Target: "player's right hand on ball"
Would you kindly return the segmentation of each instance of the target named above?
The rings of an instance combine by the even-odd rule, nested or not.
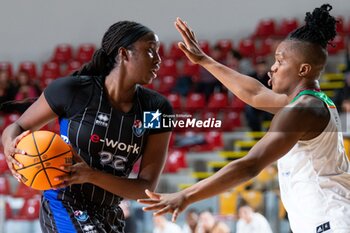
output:
[[[22,178],[22,176],[18,173],[16,171],[13,167],[14,164],[18,166],[19,167],[23,167],[23,165],[13,157],[16,154],[26,154],[26,152],[17,148],[16,148],[21,139],[31,133],[30,130],[26,130],[28,131],[25,131],[19,135],[13,140],[9,143],[4,145],[4,154],[9,168],[14,177],[20,182]]]
[[[76,152],[73,148],[72,148],[74,164],[64,164],[59,168],[67,172],[67,174],[61,176],[55,177],[55,181],[59,181],[61,182],[59,185],[55,186],[55,189],[65,188],[66,187],[75,184],[90,183],[90,179],[96,175],[95,173],[96,171],[95,169],[90,167]]]

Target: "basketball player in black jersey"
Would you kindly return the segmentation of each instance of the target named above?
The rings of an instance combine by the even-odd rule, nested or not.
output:
[[[96,51],[90,63],[86,64],[81,70],[68,77],[62,78],[55,81],[47,87],[39,98],[17,121],[4,130],[2,139],[5,146],[5,153],[10,169],[13,163],[19,164],[12,156],[16,153],[21,153],[15,146],[19,140],[30,132],[39,129],[48,122],[58,117],[60,121],[60,134],[74,149],[81,158],[72,167],[62,165],[62,169],[70,170],[70,175],[55,178],[63,182],[54,190],[48,190],[43,193],[40,220],[43,232],[123,232],[124,224],[124,219],[122,211],[118,205],[123,198],[134,199],[145,197],[144,189],[155,189],[166,158],[168,144],[171,133],[171,128],[162,128],[154,129],[144,127],[143,120],[144,112],[151,113],[156,120],[160,113],[172,115],[172,108],[168,101],[159,94],[141,86],[152,82],[160,65],[161,59],[158,54],[159,42],[157,35],[145,26],[134,22],[122,21],[112,25],[105,34],[102,40],[101,48]],[[141,157],[141,163],[138,177],[134,179],[128,178],[134,164]],[[13,175],[20,179],[19,174],[12,170]]]

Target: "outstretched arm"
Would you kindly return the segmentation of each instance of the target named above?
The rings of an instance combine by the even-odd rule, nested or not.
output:
[[[327,111],[323,114],[320,121],[315,121],[315,108],[303,108],[303,105],[300,105],[295,108],[286,107],[278,113],[277,113],[272,122],[270,129],[266,134],[249,152],[245,157],[231,162],[216,173],[210,177],[199,182],[188,188],[176,193],[170,194],[160,194],[147,191],[145,193],[151,198],[138,201],[142,203],[150,205],[143,210],[156,210],[156,215],[168,213],[173,213],[173,221],[175,221],[179,213],[192,203],[211,197],[254,177],[265,167],[278,159],[288,152],[299,140],[306,140],[316,137],[326,126],[329,120],[329,115]]]
[[[254,78],[244,75],[216,61],[210,57],[201,50],[197,40],[195,34],[188,26],[185,22],[178,18],[175,23],[176,28],[182,36],[183,42],[178,43],[179,47],[193,63],[201,65],[212,74],[224,85],[240,99],[253,107],[272,113],[276,113],[284,106],[288,104],[288,99],[286,95],[274,93],[273,91],[267,88]]]

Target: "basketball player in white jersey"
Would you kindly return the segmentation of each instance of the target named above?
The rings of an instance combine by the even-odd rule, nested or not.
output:
[[[218,194],[256,176],[265,167],[278,159],[279,178],[282,200],[288,213],[291,227],[294,233],[350,233],[350,170],[349,161],[344,150],[342,134],[340,130],[339,119],[335,106],[327,96],[320,91],[318,80],[325,66],[327,58],[327,45],[336,35],[336,20],[328,12],[333,8],[327,4],[315,9],[312,13],[307,13],[305,19],[305,25],[295,30],[283,41],[278,46],[275,53],[275,62],[271,68],[270,77],[271,91],[253,78],[243,75],[220,64],[201,51],[194,33],[185,23],[178,18],[175,25],[182,36],[185,43],[179,43],[180,47],[191,61],[204,67],[210,72],[238,97],[252,106],[275,114],[268,132],[250,151],[245,157],[231,162],[215,174],[184,190],[171,194],[159,194],[145,190],[150,199],[143,199],[138,202],[150,205],[143,210],[156,210],[155,215],[172,213],[174,222],[179,213],[192,203]]]

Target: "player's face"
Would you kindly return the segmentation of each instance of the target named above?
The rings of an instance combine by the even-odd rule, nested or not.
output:
[[[158,52],[160,44],[158,36],[153,33],[149,33],[144,36],[134,43],[131,50],[129,50],[130,56],[130,66],[128,71],[131,77],[135,83],[142,84],[147,84],[151,83],[153,79],[157,78],[157,72],[160,67],[161,59]]]
[[[271,72],[269,84],[272,85],[272,90],[277,93],[284,94],[291,94],[299,82],[298,75],[299,69],[299,65],[296,52],[291,49],[291,42],[287,41],[282,41],[279,45],[276,50],[275,55],[275,62],[271,68]]]

